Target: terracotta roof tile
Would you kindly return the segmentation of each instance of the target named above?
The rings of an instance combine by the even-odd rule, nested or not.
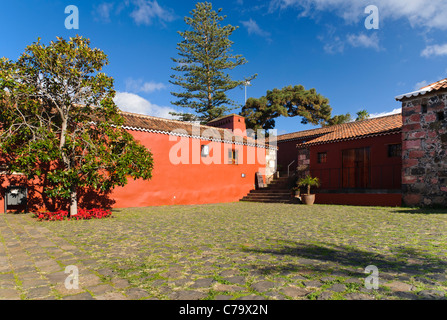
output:
[[[288,141],[293,140],[301,140],[306,138],[310,138],[323,135],[328,133],[334,131],[334,126],[329,126],[331,127],[325,127],[307,130],[291,133],[280,135],[277,136],[277,141],[280,142]]]
[[[406,98],[410,98],[424,95],[430,92],[436,91],[443,90],[447,89],[447,78],[446,78],[439,81],[433,83],[429,85],[423,87],[416,91],[397,96],[397,97],[394,98],[398,101],[401,101]]]
[[[397,132],[400,132],[402,125],[402,114],[395,114],[393,115],[374,118],[361,121],[356,121],[344,124],[336,125],[331,127],[333,130],[314,139],[298,145],[300,147],[304,147],[312,145],[328,143],[345,140],[349,140],[367,137],[369,136],[380,135]]]
[[[230,130],[209,126],[174,120],[138,114],[128,112],[120,111],[125,120],[124,125],[126,129],[158,132],[168,134],[184,134],[190,136],[222,140],[229,140],[229,141],[252,145],[257,144],[260,146],[269,146],[265,143],[263,144],[249,137],[234,136]]]
[[[429,85],[422,87],[421,90],[426,89],[432,89],[432,91],[434,90],[447,89],[447,78],[446,78],[439,81],[433,83]]]

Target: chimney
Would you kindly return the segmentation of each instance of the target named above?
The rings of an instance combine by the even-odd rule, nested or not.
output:
[[[246,129],[245,118],[242,116],[235,114],[229,114],[231,115],[224,116],[213,120],[206,125],[231,130],[234,135],[242,136],[246,137],[247,136]]]

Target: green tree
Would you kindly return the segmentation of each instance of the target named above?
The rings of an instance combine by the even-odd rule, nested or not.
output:
[[[352,121],[352,118],[350,113],[348,113],[344,115],[336,115],[330,119],[326,125],[323,126],[330,126],[340,124],[348,123]]]
[[[368,119],[370,116],[370,115],[367,110],[360,110],[362,111],[357,112],[357,117],[355,121],[360,121]]]
[[[306,90],[301,84],[297,86],[288,86],[281,89],[275,89],[268,91],[266,95],[258,99],[254,98],[248,99],[240,114],[246,118],[247,128],[255,130],[262,129],[266,130],[274,128],[276,118],[281,116],[288,117],[300,116],[303,124],[311,123],[315,125],[322,125],[327,123],[331,118],[331,113],[332,109],[329,105],[329,100],[323,96],[317,93],[315,89]]]
[[[171,113],[185,120],[195,119],[205,123],[222,116],[233,109],[227,106],[236,106],[236,103],[227,97],[226,92],[244,84],[246,80],[253,80],[255,76],[242,80],[233,80],[227,72],[247,62],[241,55],[231,55],[231,47],[233,42],[229,40],[230,35],[238,28],[230,25],[223,26],[219,24],[227,17],[218,15],[223,10],[213,11],[211,3],[197,3],[195,8],[191,13],[192,17],[185,17],[185,21],[190,30],[178,33],[184,40],[177,45],[179,58],[171,58],[176,65],[172,69],[178,73],[171,76],[170,83],[182,88],[183,92],[171,92],[178,100],[171,103],[178,106],[191,109],[195,112],[195,115],[180,113]]]
[[[104,192],[126,184],[128,177],[150,179],[153,166],[152,154],[121,127],[124,120],[113,100],[115,93],[113,86],[113,79],[100,71],[108,62],[107,57],[101,50],[90,48],[90,40],[77,36],[67,41],[60,38],[46,46],[40,43],[40,39],[28,47],[15,63],[5,58],[0,59],[0,120],[3,130],[0,136],[0,149],[8,164],[8,170],[23,173],[30,179],[42,178],[43,173],[48,184],[44,191],[47,196],[56,199],[68,199],[70,212],[72,216],[77,214],[79,188],[98,190]],[[44,174],[44,168],[49,168]]]

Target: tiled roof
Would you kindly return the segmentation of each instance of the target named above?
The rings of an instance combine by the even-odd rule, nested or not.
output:
[[[242,137],[233,135],[230,130],[218,128],[215,127],[168,119],[120,111],[125,120],[124,124],[124,128],[128,130],[142,131],[181,136],[186,136],[205,140],[220,141],[226,141],[238,144],[263,146],[268,148],[268,144],[263,144],[255,140],[248,137]]]
[[[280,135],[277,136],[277,140],[279,143],[282,142],[294,140],[302,140],[308,138],[312,138],[334,131],[334,127],[332,126],[328,126],[330,127],[325,127],[314,129],[313,129],[302,131]]]
[[[309,141],[296,145],[299,147],[306,147],[312,145],[329,143],[339,141],[349,140],[367,137],[400,132],[402,125],[402,114],[395,114],[393,115],[374,118],[361,121],[357,121],[331,126],[332,131],[329,132]]]
[[[408,98],[420,96],[424,95],[429,92],[436,91],[444,89],[444,90],[447,89],[447,78],[446,78],[421,88],[419,90],[405,94],[397,96],[395,99],[398,101],[400,101],[406,98]]]

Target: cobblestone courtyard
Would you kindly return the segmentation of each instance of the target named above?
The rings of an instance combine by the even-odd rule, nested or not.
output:
[[[160,207],[115,210],[113,219],[82,221],[38,222],[29,215],[0,215],[0,299],[97,299],[101,300],[122,299],[216,300],[231,299],[420,299],[445,299],[447,291],[447,210],[422,210],[402,208],[389,208],[243,203],[192,206]],[[365,284],[365,267],[375,265],[379,271],[379,289],[366,289]],[[79,268],[79,289],[66,289],[65,282],[68,274],[64,272],[67,265]]]

